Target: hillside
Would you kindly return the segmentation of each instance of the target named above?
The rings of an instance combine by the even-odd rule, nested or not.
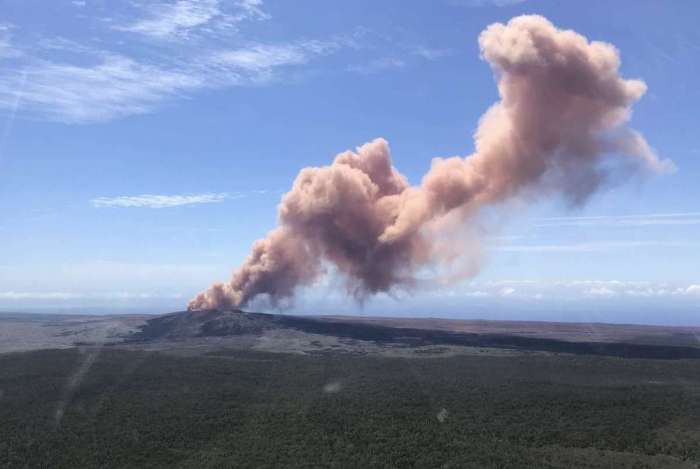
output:
[[[519,333],[510,322],[501,327],[481,328],[482,332],[465,332],[466,326],[456,321],[452,328],[433,328],[435,320],[408,320],[383,318],[381,321],[343,317],[307,317],[276,314],[252,313],[236,310],[225,311],[207,310],[203,311],[173,313],[147,320],[140,331],[126,338],[129,343],[145,343],[213,337],[283,335],[285,331],[297,334],[297,339],[303,340],[299,333],[306,334],[309,343],[318,342],[317,336],[331,337],[343,340],[360,341],[385,347],[414,347],[447,346],[496,349],[520,351],[601,355],[628,358],[648,358],[665,359],[700,358],[700,348],[686,345],[672,345],[675,336],[686,337],[680,333],[661,335],[654,329],[641,336],[641,342],[635,342],[628,336],[627,341],[616,342],[613,335],[608,334],[605,341],[563,340],[556,337],[548,323],[540,323],[541,336],[532,333],[533,323],[528,323],[527,334]],[[571,330],[578,328],[579,334],[573,337],[586,337],[580,332],[591,326],[571,324],[566,328],[572,338]],[[620,331],[626,330],[622,325]]]

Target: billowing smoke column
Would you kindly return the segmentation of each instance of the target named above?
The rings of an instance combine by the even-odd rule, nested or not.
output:
[[[541,195],[558,194],[574,205],[582,203],[608,179],[640,169],[659,171],[673,167],[670,161],[660,161],[640,134],[625,127],[633,105],[647,90],[642,80],[624,80],[619,74],[619,56],[613,45],[590,41],[575,32],[556,29],[547,19],[539,16],[520,16],[506,24],[495,23],[480,34],[479,42],[483,58],[491,65],[498,80],[500,100],[483,115],[475,135],[475,153],[467,157],[436,158],[419,186],[413,186],[392,166],[388,143],[380,138],[337,156],[331,166],[303,169],[279,206],[279,226],[255,243],[249,257],[226,284],[216,283],[189,302],[189,309],[225,308],[242,306],[258,295],[266,295],[273,303],[292,296],[297,286],[311,284],[323,271],[324,261],[332,264],[346,277],[349,292],[359,298],[414,282],[417,270],[440,260],[434,228],[448,213],[468,225],[483,207],[498,205],[515,197],[531,200]]]

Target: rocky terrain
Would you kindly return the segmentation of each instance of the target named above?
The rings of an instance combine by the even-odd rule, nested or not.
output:
[[[426,319],[379,319],[340,317],[307,317],[271,314],[208,310],[204,311],[173,313],[148,320],[138,333],[133,334],[125,340],[132,344],[148,344],[208,338],[249,338],[249,347],[275,351],[291,351],[311,353],[345,351],[364,353],[380,351],[387,353],[408,351],[412,354],[495,352],[534,352],[602,355],[629,358],[700,358],[700,347],[688,339],[698,332],[691,329],[653,328],[599,325],[534,323],[523,323],[519,329],[514,322],[445,321]],[[589,332],[593,326],[606,331],[598,334],[606,340],[591,341]],[[533,331],[537,325],[540,329],[540,335]],[[615,329],[620,338],[616,340]]]
[[[654,358],[663,359],[700,358],[700,328],[595,324],[401,318],[344,317],[336,316],[298,316],[237,311],[206,310],[193,312],[184,311],[157,316],[68,316],[5,314],[0,316],[0,352],[81,346],[106,346],[142,350],[154,350],[193,355],[229,348],[309,354],[342,353],[419,357],[441,355],[468,354],[558,353],[613,356],[627,358]]]
[[[139,330],[140,326],[154,316],[142,315],[86,315],[44,314],[0,313],[0,353],[47,349],[57,349],[73,347],[82,343],[99,344],[120,342],[125,337]]]

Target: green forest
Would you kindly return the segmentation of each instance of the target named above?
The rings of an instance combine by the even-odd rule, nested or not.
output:
[[[313,356],[224,350],[197,357],[102,348],[75,348],[0,355],[0,466],[7,468],[37,467],[78,468],[132,467],[341,468],[440,468],[697,467],[700,460],[700,363],[696,360],[649,360],[534,353],[507,356],[467,355],[449,357],[397,358],[335,354]]]

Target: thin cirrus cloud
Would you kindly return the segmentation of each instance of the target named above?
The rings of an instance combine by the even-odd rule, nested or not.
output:
[[[246,72],[251,73],[251,78],[259,80],[278,67],[307,64],[312,58],[330,54],[335,52],[347,43],[341,38],[327,41],[313,40],[300,41],[296,43],[280,44],[253,44],[244,48],[219,51],[207,57],[204,66],[208,65],[226,70]]]
[[[183,294],[173,293],[130,292],[124,291],[110,292],[92,292],[70,291],[11,291],[0,291],[0,301],[27,301],[50,300],[59,302],[73,300],[122,300],[169,299],[179,299],[183,298]]]
[[[325,38],[294,38],[277,42],[247,40],[242,33],[244,26],[273,18],[265,9],[262,0],[178,0],[174,2],[151,2],[135,0],[130,7],[116,11],[114,18],[100,18],[90,3],[73,3],[81,18],[88,20],[89,36],[81,36],[79,31],[68,37],[30,35],[10,24],[0,24],[0,109],[8,110],[20,117],[72,124],[96,123],[154,112],[168,103],[193,96],[201,90],[263,85],[295,81],[306,67],[322,66],[322,59],[344,51],[358,51],[366,45],[368,31],[359,26],[350,32]],[[390,50],[379,51],[382,56],[351,64],[345,71],[367,75],[401,69],[417,59],[434,61],[453,54],[453,50],[420,46],[397,48],[381,39]]]
[[[90,66],[81,66],[37,60],[25,66],[24,73],[0,73],[0,107],[8,108],[19,100],[21,109],[26,114],[48,120],[75,123],[103,121],[121,117],[149,112],[167,96],[194,89],[202,85],[201,76],[161,68],[155,65],[140,63],[124,56],[110,55],[101,59],[97,64]]]
[[[170,37],[191,29],[205,24],[221,14],[217,0],[198,1],[186,0],[181,0],[171,4],[159,4],[151,8],[153,12],[152,17],[139,20],[124,26],[114,26],[119,30],[139,33],[159,37]]]
[[[10,108],[20,99],[22,112],[42,119],[71,123],[100,122],[122,117],[152,112],[168,98],[186,95],[200,89],[268,83],[281,78],[281,69],[310,62],[314,58],[329,54],[343,46],[340,40],[325,41],[308,41],[292,44],[254,44],[236,49],[209,53],[188,64],[183,63],[172,66],[138,61],[126,56],[111,54],[101,57],[92,65],[77,65],[53,62],[41,59],[28,62],[21,73],[16,70],[0,72],[0,108]]]
[[[453,49],[445,48],[432,48],[424,46],[418,46],[413,49],[412,53],[427,60],[436,60],[453,55],[457,52]]]
[[[20,53],[11,45],[11,34],[12,26],[7,24],[0,24],[0,58],[16,57]]]
[[[159,4],[145,7],[146,15],[129,23],[108,27],[104,34],[117,33],[124,37],[121,42],[128,46],[134,43],[137,54],[122,47],[117,51],[104,47],[116,41],[96,41],[59,37],[51,38],[43,37],[32,43],[28,37],[15,38],[11,24],[0,27],[0,108],[17,110],[19,116],[68,123],[86,123],[99,122],[152,112],[169,100],[191,96],[199,90],[265,84],[284,80],[291,67],[299,67],[348,47],[354,47],[353,36],[338,36],[323,40],[302,39],[276,43],[250,42],[238,37],[235,26],[243,22],[269,18],[260,0],[243,0],[225,3],[215,0],[180,0],[172,4]],[[198,39],[174,50],[169,40],[183,37]],[[221,47],[223,40],[236,46]]]
[[[20,300],[33,299],[31,300],[40,299],[63,300],[83,298],[85,296],[78,293],[57,291],[55,292],[48,292],[0,291],[0,300]]]
[[[394,56],[387,56],[373,59],[363,63],[351,64],[346,67],[346,71],[363,75],[371,75],[388,71],[405,68],[409,65],[406,59]],[[432,48],[421,45],[408,49],[405,53],[410,56],[415,56],[427,61],[434,61],[454,55],[457,52],[453,49],[443,48]]]
[[[128,208],[166,208],[190,205],[220,203],[229,200],[234,200],[259,195],[264,195],[272,192],[265,190],[253,190],[251,191],[212,193],[186,194],[165,195],[159,194],[146,194],[129,196],[99,197],[92,199],[90,202],[93,207],[98,208],[125,207]]]
[[[364,75],[368,75],[377,73],[392,69],[397,69],[405,67],[406,65],[405,61],[401,59],[392,57],[386,57],[372,60],[366,63],[350,65],[345,69],[348,71]]]
[[[96,208],[117,207],[158,208],[165,208],[189,205],[219,203],[231,197],[226,193],[204,193],[202,194],[172,195],[163,195],[147,194],[132,196],[104,197],[99,197],[91,200],[91,204]]]
[[[582,243],[562,244],[513,244],[494,247],[496,251],[506,252],[537,253],[585,252],[589,252],[624,249],[633,249],[647,247],[657,247],[680,248],[698,247],[698,243],[648,240],[644,241],[632,240],[618,240],[614,241],[599,241]]]
[[[254,19],[263,20],[271,17],[262,10],[262,0],[244,0],[233,3],[233,12],[229,13],[225,12],[219,0],[179,0],[173,3],[146,4],[147,16],[127,24],[114,26],[116,30],[141,34],[162,39],[178,39],[188,37],[199,29],[208,32],[218,28],[227,29],[233,28],[242,21]]]
[[[673,225],[696,225],[700,224],[700,212],[682,212],[680,213],[662,213],[631,215],[597,216],[590,216],[556,217],[544,218],[537,221],[534,226],[538,228],[557,227],[584,227],[588,226],[595,227],[599,226],[624,227],[656,226]]]

